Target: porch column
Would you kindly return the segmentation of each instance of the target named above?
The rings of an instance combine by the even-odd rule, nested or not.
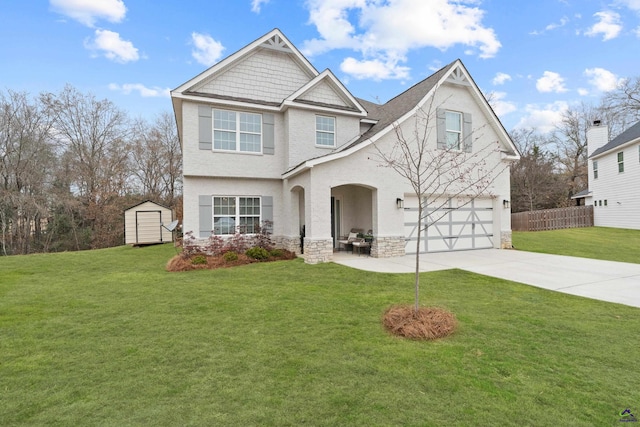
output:
[[[305,217],[306,233],[304,241],[304,248],[305,262],[311,264],[331,261],[333,257],[333,241],[331,235],[331,187],[319,179],[312,179],[311,184],[305,193]]]

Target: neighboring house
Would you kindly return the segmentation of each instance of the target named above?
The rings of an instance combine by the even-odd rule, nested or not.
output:
[[[183,152],[184,231],[205,239],[213,232],[227,235],[238,225],[250,233],[257,222],[272,221],[273,237],[279,246],[300,253],[301,233],[306,263],[329,262],[339,245],[337,240],[353,229],[373,232],[372,257],[398,256],[415,250],[415,228],[417,200],[409,184],[390,168],[380,167],[374,146],[389,149],[397,137],[393,126],[411,126],[413,114],[434,96],[437,105],[458,118],[458,132],[463,135],[478,130],[464,151],[473,151],[498,141],[502,149],[488,159],[488,163],[505,166],[486,194],[468,202],[460,211],[452,211],[435,226],[431,226],[422,246],[424,251],[511,247],[510,212],[507,208],[510,191],[508,163],[519,158],[516,148],[461,61],[456,60],[385,104],[380,105],[354,97],[329,69],[319,72],[279,30],[275,29],[172,91],[171,95]],[[444,120],[438,120],[439,132],[444,135]],[[433,149],[437,150],[436,135],[433,131]]]
[[[640,121],[609,142],[608,127],[597,121],[588,131],[587,136],[588,147],[589,191],[585,199],[586,205],[594,205],[594,225],[599,226],[632,229],[640,229],[640,152]]]

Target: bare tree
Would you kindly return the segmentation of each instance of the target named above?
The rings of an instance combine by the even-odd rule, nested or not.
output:
[[[392,169],[409,183],[419,201],[416,251],[415,260],[415,311],[419,311],[419,285],[421,233],[448,214],[453,209],[459,209],[481,194],[487,194],[493,182],[507,168],[500,160],[500,145],[498,141],[479,147],[475,144],[480,138],[483,127],[477,128],[469,135],[463,135],[463,140],[449,141],[443,145],[437,142],[436,109],[434,105],[434,95],[426,108],[418,109],[412,118],[408,134],[400,123],[394,123],[395,140],[390,150],[383,146],[375,145],[381,165]],[[456,205],[450,206],[450,200],[457,200]]]
[[[556,169],[554,158],[545,148],[551,147],[552,141],[542,135],[536,133],[534,129],[521,129],[511,132],[510,136],[518,148],[521,154],[520,160],[512,164],[510,173],[511,187],[511,212],[531,211],[541,209],[555,208],[564,205],[566,201],[562,178]]]
[[[611,132],[614,136],[623,131],[640,119],[640,76],[635,76],[637,77],[624,79],[616,89],[605,94],[602,101],[602,108],[608,112],[614,119],[609,122],[620,123],[620,129],[616,128],[611,129]]]
[[[48,112],[39,104],[30,100],[26,93],[9,91],[7,94],[0,93],[0,223],[3,254],[14,253],[28,253],[32,251],[32,244],[42,232],[42,222],[46,220],[49,176],[54,160],[51,136],[52,120]]]
[[[68,84],[59,94],[48,93],[41,95],[41,99],[54,115],[56,136],[65,152],[67,169],[72,176],[68,177],[72,192],[82,201],[85,218],[92,232],[92,247],[114,246],[122,241],[121,213],[114,211],[115,202],[122,196],[128,193],[130,175],[129,160],[129,129],[127,115],[108,100],[97,100],[93,95],[81,93]]]
[[[594,121],[600,118],[601,112],[591,105],[582,103],[578,106],[567,109],[562,115],[562,122],[556,126],[554,138],[558,163],[565,178],[566,185],[565,201],[569,201],[571,197],[584,189],[588,187],[587,152],[587,131]]]
[[[181,188],[182,163],[181,156],[181,150],[175,123],[171,115],[165,112],[157,117],[154,123],[150,125],[145,120],[138,120],[134,126],[134,134],[132,154],[133,166],[133,173],[141,187],[144,195],[158,201],[163,201],[169,205],[172,205]]]

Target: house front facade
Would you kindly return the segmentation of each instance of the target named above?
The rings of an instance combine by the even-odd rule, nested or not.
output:
[[[597,121],[588,131],[587,136],[589,158],[588,162],[589,172],[589,193],[585,200],[587,205],[594,205],[594,225],[599,226],[632,229],[640,229],[640,166],[640,122],[635,124],[610,141],[607,126]]]
[[[330,261],[341,237],[353,230],[372,233],[371,255],[377,257],[401,256],[407,253],[511,246],[509,199],[509,163],[519,158],[517,150],[462,63],[455,61],[385,104],[376,104],[354,97],[329,69],[319,73],[279,30],[275,29],[172,91],[172,100],[183,151],[183,229],[204,240],[213,234],[230,235],[239,227],[243,232],[252,233],[256,224],[270,223],[274,239],[280,247],[304,254],[307,263]],[[496,173],[481,194],[451,186],[423,204],[438,206],[438,221],[431,224],[417,249],[416,231],[418,199],[409,181],[381,163],[380,154],[393,148],[400,130],[409,136],[416,128],[418,112],[433,109],[432,132],[425,133],[431,152],[438,153],[442,138],[457,138],[456,150],[469,156],[486,151],[481,163]],[[489,146],[499,147],[493,151],[484,150]]]

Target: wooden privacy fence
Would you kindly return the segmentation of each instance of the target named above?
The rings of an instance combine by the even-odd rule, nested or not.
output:
[[[589,227],[594,225],[593,206],[576,206],[572,207],[515,213],[511,214],[511,226],[513,231],[537,231],[584,227]]]

